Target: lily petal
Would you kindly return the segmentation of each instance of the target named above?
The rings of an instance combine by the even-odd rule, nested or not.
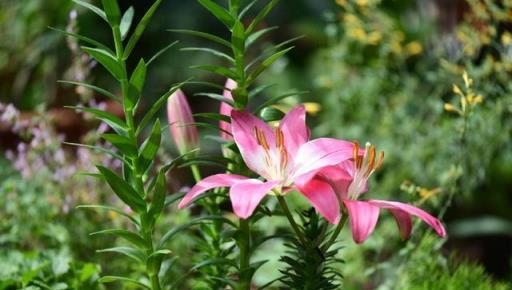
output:
[[[383,208],[390,209],[394,215],[401,231],[404,230],[403,237],[408,238],[411,231],[412,225],[408,225],[409,221],[404,218],[405,214],[406,216],[412,215],[417,216],[433,228],[440,237],[445,237],[446,233],[445,229],[439,220],[423,210],[408,204],[398,202],[381,200],[369,200],[368,203],[378,207]],[[397,216],[393,211],[401,213]]]
[[[303,186],[298,188],[301,193],[308,199],[313,206],[326,220],[332,224],[338,224],[340,217],[340,211],[339,202],[335,193],[330,185],[326,182],[316,178],[311,180]]]
[[[343,199],[347,198],[347,194],[348,188],[353,179],[353,174],[342,165],[351,162],[350,160],[347,160],[338,165],[333,166],[329,166],[321,169],[318,174],[317,177],[329,183],[340,198]],[[349,166],[352,168],[352,165]]]
[[[232,136],[225,132],[231,132],[231,125],[229,122],[221,121],[220,120],[219,125],[220,129],[222,129],[220,132],[220,136],[222,139],[230,141],[233,140]],[[223,92],[223,96],[229,100],[233,100],[232,94],[231,91],[237,87],[237,83],[231,79],[226,80],[225,89]],[[233,109],[233,107],[228,104],[224,102],[221,102],[220,107],[219,113],[223,115],[230,116]]]
[[[179,204],[179,208],[181,209],[188,205],[191,201],[201,194],[211,189],[222,187],[227,187],[232,186],[237,183],[250,178],[244,176],[231,174],[217,174],[205,178],[198,182],[184,197]]]
[[[328,166],[335,165],[341,162],[352,158],[353,154],[353,143],[347,141],[330,138],[318,138],[302,145],[298,150],[296,159],[295,159],[293,180],[297,180],[299,183],[303,184],[313,177],[317,173],[318,169]]]
[[[287,113],[280,123],[279,128],[283,134],[285,145],[289,155],[293,158],[302,144],[306,143],[309,139],[309,130],[306,125],[306,112],[305,107],[301,105],[296,107]]]
[[[268,174],[266,172],[267,165],[265,163],[265,154],[264,147],[259,144],[256,135],[256,129],[261,130],[264,136],[266,144],[271,148],[275,148],[275,135],[272,129],[266,123],[247,112],[232,111],[231,115],[232,117],[232,130],[234,139],[238,147],[245,162],[249,168],[263,177],[268,178]]]
[[[343,200],[344,203],[348,211],[350,217],[350,221],[353,238],[355,242],[359,244],[363,243],[374,230],[378,219],[379,213],[379,207],[365,201],[347,200]]]
[[[271,189],[280,183],[280,181],[275,181],[263,182],[259,180],[255,179],[249,179],[237,183],[231,187],[229,194],[231,200],[234,213],[240,218],[245,219],[251,216],[254,211],[261,201]]]

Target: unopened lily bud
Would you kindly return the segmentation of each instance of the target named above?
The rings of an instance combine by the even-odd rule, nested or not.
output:
[[[444,110],[448,112],[458,112],[458,109],[453,106],[453,105],[449,103],[445,103],[444,106]]]
[[[454,84],[453,87],[453,91],[454,93],[459,95],[463,95],[462,91],[460,89],[457,85]]]
[[[219,123],[219,128],[221,129],[220,133],[220,137],[225,140],[229,141],[233,140],[232,136],[227,132],[231,133],[231,125],[229,122],[221,121]],[[226,99],[233,100],[233,97],[231,91],[237,88],[237,84],[234,80],[230,79],[226,80],[225,89],[223,92],[223,95]],[[233,107],[228,104],[224,102],[221,102],[220,109],[219,113],[223,115],[230,116],[233,109]]]
[[[189,105],[185,95],[181,90],[178,90],[169,97],[167,105],[167,112],[170,129],[170,133],[173,138],[178,150],[182,154],[184,154],[199,147],[199,137],[197,128],[193,125],[195,122]]]

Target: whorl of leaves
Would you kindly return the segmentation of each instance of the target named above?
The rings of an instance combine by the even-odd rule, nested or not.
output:
[[[324,249],[322,242],[326,240],[326,235],[327,223],[320,217],[312,207],[311,209],[301,212],[300,215],[302,225],[300,229],[307,241],[307,246],[302,245],[299,240],[293,239],[284,245],[287,247],[286,255],[281,257],[280,261],[285,263],[286,267],[279,271],[284,275],[280,278],[280,282],[285,286],[280,289],[325,290],[340,289],[342,276],[339,271],[341,260],[335,257],[340,248]]]

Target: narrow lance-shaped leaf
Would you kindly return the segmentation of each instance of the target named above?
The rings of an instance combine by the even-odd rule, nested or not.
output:
[[[82,47],[82,49],[94,58],[114,76],[118,80],[125,78],[125,73],[124,69],[114,56],[108,52],[102,49],[86,47]]]
[[[133,22],[134,10],[133,6],[130,6],[128,10],[124,13],[123,17],[121,18],[120,29],[122,40],[124,40],[128,34],[128,33]]]
[[[138,281],[134,279],[129,278],[120,276],[102,276],[98,281],[98,282],[103,283],[109,283],[121,281],[122,282],[130,283],[136,285],[145,289],[151,290],[151,287]]]
[[[131,76],[129,83],[129,87],[127,97],[127,101],[126,106],[133,109],[139,101],[142,94],[143,87],[146,79],[146,65],[143,59],[141,59],[138,64]]]
[[[146,211],[146,204],[139,194],[125,181],[120,177],[109,169],[101,165],[97,165],[97,167],[100,172],[105,178],[107,182],[116,195],[124,202],[133,210],[138,213],[142,213]]]
[[[254,19],[251,23],[247,29],[246,33],[251,34],[254,30],[263,20],[271,11],[274,7],[279,1],[280,0],[271,0],[260,12]]]
[[[140,21],[136,27],[134,32],[129,39],[124,52],[123,59],[127,59],[145,30],[147,25],[160,4],[161,4],[162,0],[156,0],[153,4],[148,10]]]
[[[234,23],[235,19],[231,16],[229,12],[225,10],[225,9],[214,2],[210,0],[198,0],[198,2],[208,10],[219,20],[225,24],[227,28],[231,29]]]
[[[171,29],[170,32],[174,32],[187,34],[203,38],[215,42],[224,46],[228,48],[231,48],[231,43],[215,35],[203,32],[191,30],[177,29]]]
[[[192,69],[196,69],[200,70],[207,71],[217,74],[218,74],[227,78],[236,79],[238,79],[238,74],[232,70],[228,69],[228,68],[220,66],[208,65],[198,65],[196,66],[191,66]]]
[[[134,157],[137,156],[137,150],[136,146],[135,141],[130,139],[129,137],[116,134],[102,134],[101,137],[105,140],[109,142],[117,148],[124,154],[130,157]]]
[[[91,236],[100,235],[111,235],[119,237],[129,242],[135,246],[139,248],[144,248],[147,246],[145,240],[138,234],[137,233],[126,230],[120,229],[106,229],[108,230],[97,231],[99,232],[94,232],[90,234]]]
[[[165,204],[166,192],[166,188],[165,173],[162,171],[160,171],[157,177],[156,182],[154,189],[153,198],[150,205],[149,214],[153,216],[154,220],[155,218],[156,220],[161,213],[164,208]]]
[[[92,114],[93,115],[98,119],[104,122],[117,132],[117,133],[121,135],[125,135],[126,133],[126,124],[121,119],[114,115],[104,111],[98,109],[92,108],[70,106],[66,108],[71,108],[76,110],[81,111]]]
[[[141,263],[145,262],[146,258],[146,254],[142,251],[141,250],[129,247],[113,247],[115,248],[110,248],[99,250],[96,251],[100,253],[108,252],[112,252],[122,254],[135,260]]]
[[[156,53],[154,55],[147,63],[146,66],[147,67],[153,62],[160,56],[166,52],[168,50],[179,42],[180,41],[174,41],[165,47],[160,50]]]
[[[121,14],[120,9],[118,5],[117,0],[102,0],[103,7],[108,21],[112,26],[116,26],[120,24],[121,16]]]
[[[146,171],[147,167],[151,164],[157,153],[161,140],[161,130],[160,121],[157,119],[154,124],[151,134],[142,145],[139,151],[139,157],[138,159],[139,165],[142,171]]]
[[[280,51],[272,55],[266,59],[249,75],[248,80],[247,82],[250,83],[254,81],[259,75],[269,67],[277,60],[284,55],[294,47],[290,47],[288,48]]]
[[[58,80],[57,82],[60,83],[73,85],[77,86],[81,86],[95,91],[100,94],[109,98],[119,103],[120,102],[119,98],[112,93],[104,89],[91,84],[79,82],[62,80]]]
[[[80,40],[89,44],[105,50],[109,52],[111,54],[113,54],[112,50],[107,46],[95,40],[85,36],[75,33],[67,31],[53,27],[47,27],[50,29],[61,33],[67,36],[76,38],[76,39]]]
[[[104,11],[97,7],[91,4],[84,1],[78,0],[71,0],[75,3],[91,11],[99,16],[107,22],[108,22],[107,17]]]
[[[245,48],[245,30],[243,25],[241,21],[237,20],[236,20],[233,27],[232,32],[232,39],[231,37],[232,44],[232,48],[235,56],[238,56],[243,57],[243,52]]]

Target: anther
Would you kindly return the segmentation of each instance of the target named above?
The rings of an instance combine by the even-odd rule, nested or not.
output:
[[[263,130],[262,130],[257,127],[255,127],[255,134],[258,144],[259,145],[263,147],[267,152],[270,148],[268,144],[265,136]]]

